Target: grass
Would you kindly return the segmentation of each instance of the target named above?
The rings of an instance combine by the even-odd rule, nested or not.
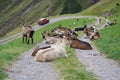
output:
[[[8,66],[12,65],[13,62],[18,59],[21,54],[22,53],[35,46],[37,43],[42,41],[43,40],[41,34],[44,30],[48,30],[49,33],[52,29],[60,24],[65,27],[71,28],[72,29],[79,26],[83,26],[82,22],[85,20],[86,22],[86,24],[91,24],[95,22],[96,20],[97,19],[92,19],[92,21],[88,21],[88,19],[86,18],[82,19],[80,19],[79,22],[69,27],[68,25],[70,25],[67,23],[72,23],[72,22],[77,20],[75,19],[64,20],[62,21],[56,22],[45,27],[35,32],[34,38],[34,42],[33,46],[31,43],[29,46],[23,43],[22,44],[22,40],[21,42],[22,38],[19,38],[6,44],[4,44],[0,45],[0,80],[2,79],[3,80],[3,78],[7,77],[7,73],[6,75],[4,71],[3,67],[4,69],[7,65]],[[74,58],[72,56],[71,61],[72,59],[76,59],[75,61],[77,61],[77,60],[75,56]],[[86,75],[86,71],[85,74],[83,70],[82,72],[84,73],[83,77]],[[77,69],[78,68],[76,66],[73,66],[76,67],[76,68],[73,69]],[[73,62],[75,63],[77,64],[78,62],[76,63],[77,62]],[[71,68],[72,71],[72,66]],[[78,70],[75,70],[75,72],[76,71]],[[74,71],[72,72],[75,73]],[[65,79],[68,80],[70,79]],[[66,64],[65,62],[64,64]],[[79,67],[79,63],[78,66]],[[69,65],[71,66],[73,65]],[[81,68],[79,68],[78,69],[79,69]],[[66,71],[65,72],[66,74]],[[79,73],[80,75],[80,72]]]
[[[11,36],[13,36],[13,35],[18,33],[21,32],[21,27],[18,27],[18,28],[8,33],[4,36],[1,38],[0,39],[1,40],[2,40]]]
[[[100,39],[96,40],[96,44],[102,53],[103,53],[108,57],[118,61],[120,64],[120,49],[119,44],[120,46],[120,40],[119,36],[120,36],[119,34],[120,30],[119,29],[120,27],[119,26],[120,24],[116,24],[118,25],[110,26],[110,27],[100,31],[100,32],[102,36]]]
[[[29,4],[32,0],[28,0],[24,1],[17,5],[11,8],[1,15],[5,15],[3,16],[0,17],[4,20],[5,19],[7,19],[18,13],[20,12],[18,11],[20,11]]]
[[[103,15],[103,13],[112,9],[113,8],[115,8],[117,2],[119,2],[119,0],[100,0],[99,2],[92,6],[88,8],[80,13],[82,15],[100,15],[98,16]]]
[[[95,80],[95,78],[94,78],[92,73],[86,71],[85,66],[82,65],[78,60],[75,54],[75,50],[73,48],[67,47],[67,52],[69,56],[68,58],[60,59],[59,59],[55,61],[54,62],[54,66],[56,66],[58,70],[58,72],[60,72],[62,78],[64,78],[64,80]]]
[[[101,18],[101,23],[100,24],[95,27],[98,28],[104,25],[106,22],[105,20]]]
[[[116,25],[110,26],[109,27],[102,30],[100,30],[101,38],[95,41],[94,42],[95,46],[101,51],[101,53],[105,54],[107,57],[115,60],[119,63],[120,63],[120,46],[119,48],[120,42],[120,38],[119,40],[120,34],[119,36],[120,28],[119,30],[120,26],[119,27],[120,23],[120,16],[117,14],[120,14],[120,6],[117,6],[116,3],[119,3],[120,5],[120,1],[118,0],[102,0],[100,1],[94,5],[88,8],[80,13],[77,14],[80,15],[90,15],[103,16],[103,13],[107,12],[105,11],[109,11],[113,8],[114,10],[111,16],[107,16],[108,19],[112,22],[116,17],[116,15],[118,15],[117,20],[118,23]],[[105,24],[105,21],[103,21],[102,24],[97,26],[98,27],[100,27],[104,22]]]
[[[34,45],[30,45],[28,46],[25,44],[20,44],[21,42],[21,38],[15,40],[4,45],[0,45],[0,80],[3,80],[6,76],[7,78],[7,73],[6,75],[3,69],[6,65],[12,64],[12,62],[16,60],[24,51],[26,51],[36,45],[37,43],[42,41],[42,38],[40,34],[45,30],[47,30],[49,31],[55,27],[59,24],[61,24],[66,27],[68,27],[72,29],[75,27],[82,26],[84,25],[83,20],[79,20],[82,21],[78,24],[73,25],[73,21],[76,21],[74,20],[72,21],[67,21],[69,22],[63,21],[57,22],[48,26],[47,27],[40,30],[35,33],[35,41]],[[58,70],[61,74],[62,78],[64,78],[66,80],[94,80],[93,75],[91,73],[87,72],[86,71],[83,65],[79,63],[77,59],[76,58],[74,50],[70,48],[68,48],[67,51],[70,56],[66,59],[62,59],[56,60],[54,65],[58,68]],[[120,34],[119,36],[120,28],[119,30],[120,26],[120,16],[118,16],[118,24],[112,26],[108,28],[104,29],[100,31],[101,35],[102,35],[101,38],[95,41],[95,44],[101,52],[105,54],[108,57],[118,61],[120,64],[120,46],[119,48],[120,42]],[[119,2],[119,0],[101,0],[101,1],[89,8],[83,11],[82,13],[74,14],[72,15],[102,15],[105,11],[109,11],[112,8],[116,8],[117,11],[114,12],[112,16],[111,16],[108,18],[112,21],[114,18],[116,13],[119,14],[120,14],[119,7],[115,7],[117,2]],[[26,18],[26,21],[28,21],[32,18],[30,17],[36,15],[36,13],[40,13],[40,11],[34,9],[34,13],[27,14],[28,18]],[[13,14],[14,12],[15,11],[8,13],[9,14]],[[101,22],[104,23],[104,22],[105,21]],[[89,23],[93,23],[91,22],[89,22]],[[100,26],[99,24],[98,28]],[[15,10],[17,11],[16,8]],[[58,11],[60,12],[59,9]],[[40,15],[43,16],[45,15]],[[69,23],[71,24],[66,24]],[[71,25],[73,26],[68,26]],[[44,1],[43,3],[45,3]],[[88,25],[88,21],[87,23]],[[79,34],[81,34],[80,32]],[[94,23],[94,20],[93,21]],[[64,23],[65,22],[67,23]]]
[[[119,48],[120,42],[120,37],[119,39],[120,35],[119,33],[120,31],[119,27],[120,28],[119,24],[120,25],[119,21],[120,23],[120,17],[119,15],[117,19],[118,19],[117,23],[118,22],[116,25],[110,26],[100,31],[100,32],[102,36],[101,38],[95,41],[95,43],[99,50],[103,53],[109,58],[113,59],[119,62],[120,64],[120,46]],[[116,13],[119,14],[120,14],[119,7],[120,9],[120,6],[118,6],[114,9],[116,9],[115,14],[114,14],[108,18],[112,21],[115,17]]]

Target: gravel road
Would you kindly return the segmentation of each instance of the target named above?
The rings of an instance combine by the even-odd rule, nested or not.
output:
[[[56,70],[53,68],[52,63],[53,62],[37,62],[33,59],[35,58],[31,56],[32,49],[28,51],[23,54],[14,64],[10,69],[9,67],[7,74],[8,72],[10,80],[57,80],[58,76]]]
[[[76,49],[76,55],[80,62],[81,62],[85,65],[87,70],[89,70],[89,71],[94,73],[97,79],[98,80],[120,80],[120,65],[116,62],[112,60],[106,58],[105,55],[104,55],[97,50],[93,45],[92,48],[93,46],[93,50],[80,50]],[[91,41],[89,39],[85,39],[85,35],[84,35],[79,39],[85,41],[91,44]],[[99,28],[97,29],[103,29],[105,24]],[[107,22],[108,21],[110,20],[106,20],[106,24]]]

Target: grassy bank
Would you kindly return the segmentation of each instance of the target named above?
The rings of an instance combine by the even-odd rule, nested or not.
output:
[[[41,34],[44,30],[47,30],[49,32],[55,27],[56,27],[60,24],[65,27],[73,29],[74,28],[79,26],[79,27],[84,25],[83,23],[85,20],[86,24],[91,24],[95,22],[97,20],[93,19],[90,21],[89,22],[87,18],[84,19],[79,19],[79,20],[76,24],[72,24],[75,20],[76,22],[76,19],[63,20],[63,21],[56,22],[53,24],[51,24],[35,32],[34,38],[34,42],[33,46],[31,43],[29,46],[24,43],[22,43],[22,38],[19,38],[6,44],[0,45],[0,80],[3,80],[6,76],[7,78],[7,74],[4,73],[4,68],[7,66],[13,65],[11,64],[18,59],[21,54],[22,53],[28,50],[36,45],[37,43],[42,41],[43,40]],[[75,56],[74,55],[75,62],[77,62],[77,60]],[[76,63],[76,65],[82,65],[78,63],[80,62]],[[82,73],[83,77],[87,74],[85,74],[83,75]],[[63,65],[61,64],[61,66],[65,66]],[[69,24],[71,24],[71,25],[70,27]],[[73,54],[75,53],[70,52]],[[70,50],[72,51],[71,48]],[[73,58],[68,58],[71,59]],[[57,61],[56,64],[58,63]],[[62,63],[65,64],[67,63]],[[78,68],[73,68],[76,69]],[[65,79],[68,80],[70,79]],[[70,66],[72,66],[71,64]],[[75,65],[74,67],[76,67]],[[80,69],[79,67],[78,69]],[[84,71],[83,72],[84,74]]]
[[[75,51],[73,48],[68,47],[67,50],[68,56],[70,57],[63,59],[59,59],[55,61],[54,60],[54,64],[58,70],[58,72],[62,75],[60,76],[65,79],[62,80],[96,80],[93,75],[92,73],[86,71],[85,66],[81,64],[78,60],[76,56]]]
[[[117,2],[118,4],[119,2],[119,0],[100,0],[99,2],[92,6],[88,8],[80,13],[82,15],[94,15],[103,16],[103,13],[107,12],[105,11],[109,11],[113,8],[115,8]]]
[[[111,15],[107,15],[107,19],[109,19],[111,23],[112,22],[113,22],[116,17],[117,14],[117,24],[115,25],[110,26],[101,30],[100,29],[101,38],[95,41],[95,44],[98,49],[109,58],[113,59],[119,62],[120,64],[120,46],[119,48],[120,42],[120,38],[119,40],[120,34],[119,36],[120,28],[119,30],[120,26],[119,27],[120,23],[120,1],[118,0],[100,0],[99,2],[83,11],[80,13],[77,14],[80,15],[78,14],[83,15],[90,15],[103,16],[104,18],[104,14],[109,12],[109,11],[113,9],[113,13],[112,11]],[[102,26],[100,25],[98,26],[96,27],[98,27]],[[104,22],[101,23],[104,24]]]
[[[95,41],[95,43],[100,51],[106,55],[106,56],[119,62],[120,64],[120,46],[119,48],[120,42],[120,33],[119,35],[120,31],[120,28],[119,30],[120,26],[118,25],[120,25],[119,21],[120,23],[120,16],[118,16],[117,19],[117,24],[111,26],[107,26],[109,27],[103,29],[103,30],[100,31],[101,35],[101,38]],[[120,14],[119,7],[120,9],[120,6],[116,6],[115,9],[115,10],[112,16],[109,17],[110,21],[113,21],[115,18],[116,14]]]

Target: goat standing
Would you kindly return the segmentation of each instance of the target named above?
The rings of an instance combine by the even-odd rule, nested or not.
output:
[[[31,26],[24,24],[22,25],[22,29],[23,41],[21,42],[24,42],[24,36],[26,39],[27,44],[29,44],[30,39],[30,37],[33,45],[33,36],[34,32],[35,32]]]

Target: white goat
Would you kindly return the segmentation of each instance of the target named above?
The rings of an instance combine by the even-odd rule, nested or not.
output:
[[[35,57],[36,61],[39,61],[41,62],[44,61],[42,62],[46,61],[50,61],[54,60],[58,58],[68,57],[66,51],[66,50],[65,48],[67,43],[63,38],[61,42],[61,39],[60,39],[58,40],[57,41],[55,44],[51,45],[51,47],[46,49],[39,50],[36,55]]]

